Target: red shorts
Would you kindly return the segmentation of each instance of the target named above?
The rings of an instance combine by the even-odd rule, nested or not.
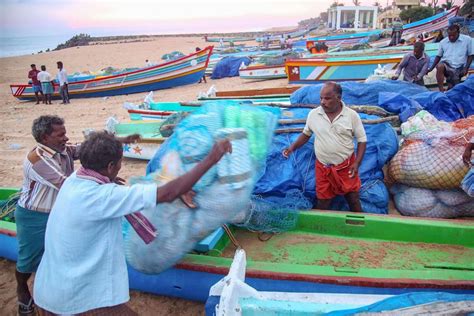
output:
[[[335,166],[327,166],[316,160],[316,195],[318,199],[331,199],[338,195],[344,195],[351,192],[356,192],[360,190],[361,182],[358,172],[352,179],[349,175],[350,166],[352,165],[355,160],[355,155],[352,156],[340,164]]]

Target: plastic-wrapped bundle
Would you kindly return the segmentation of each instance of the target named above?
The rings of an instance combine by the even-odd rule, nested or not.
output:
[[[207,129],[203,126],[188,126],[187,129],[183,128],[176,129],[176,135],[178,144],[178,150],[183,164],[183,168],[186,172],[189,171],[199,163],[210,151],[214,142],[213,138]],[[198,181],[194,187],[196,190],[200,190],[210,184],[216,178],[216,168],[213,167]]]
[[[433,190],[417,188],[397,184],[392,187],[390,191],[394,196],[395,205],[400,213],[404,215],[422,217],[445,218],[450,218],[474,216],[474,200],[462,191],[458,189],[448,190]]]
[[[255,113],[254,111],[246,110],[242,110],[240,115],[241,121],[241,126],[247,130],[250,149],[252,156],[253,160],[259,161],[265,158],[267,154],[267,149],[269,141],[265,132],[267,128],[268,124],[268,113]]]
[[[236,106],[226,106],[224,112],[224,127],[229,128],[235,128],[240,127],[240,107]]]
[[[467,167],[463,164],[462,155],[464,150],[462,146],[453,146],[445,141],[441,141],[435,145],[431,145],[425,142],[414,142],[402,148],[391,161],[388,169],[391,177],[397,182],[415,187],[434,189],[445,189],[458,188],[463,178],[467,171]]]
[[[232,154],[226,154],[217,165],[217,170],[219,182],[229,185],[231,188],[236,189],[242,188],[247,183],[252,180],[252,167],[249,150],[249,144],[247,138],[247,133],[245,129],[241,128],[226,128],[217,130],[216,137],[218,139],[229,139],[232,144]]]
[[[433,130],[432,126],[424,126],[425,130],[419,130],[410,134],[404,140],[402,147],[391,161],[388,170],[390,175],[396,182],[415,187],[433,189],[450,189],[459,188],[462,180],[469,168],[462,162],[462,154],[467,143],[474,135],[474,115],[466,119],[460,119],[450,124],[451,131],[445,131],[450,127],[444,127]]]
[[[139,181],[154,181],[160,186],[188,171],[208,154],[214,142],[221,137],[229,138],[233,146],[233,152],[224,156],[217,166],[211,168],[195,186],[197,193],[194,199],[199,208],[190,210],[178,199],[171,203],[160,203],[154,208],[142,212],[156,226],[158,235],[155,240],[147,245],[130,229],[124,226],[126,259],[135,269],[147,273],[158,273],[172,266],[194,247],[196,242],[223,224],[245,218],[250,208],[250,196],[256,180],[261,161],[255,161],[250,154],[246,128],[242,128],[240,119],[241,107],[232,102],[224,104],[220,102],[203,106],[200,110],[181,121],[169,139],[162,145],[149,165],[149,174]],[[277,116],[271,114],[274,110],[264,110],[249,107],[248,110],[256,112],[256,117],[261,117],[265,124],[260,131],[265,138],[270,139],[276,126]],[[226,129],[222,126],[237,125],[233,128]],[[265,142],[262,147],[268,146]]]
[[[235,190],[230,195],[228,186],[215,181],[208,187],[196,195],[195,201],[200,207],[196,210],[188,209],[179,199],[171,203],[160,203],[155,208],[146,210],[142,212],[153,224],[157,229],[158,234],[155,240],[146,246],[133,229],[125,229],[125,252],[128,263],[139,271],[150,274],[159,273],[172,266],[191,250],[198,241],[221,225],[235,218],[240,213],[249,209],[250,196],[253,184],[249,182],[242,188]],[[155,181],[161,178],[161,174],[151,174],[146,177]]]

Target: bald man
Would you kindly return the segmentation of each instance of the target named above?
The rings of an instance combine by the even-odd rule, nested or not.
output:
[[[355,111],[347,107],[341,99],[342,89],[340,85],[334,82],[328,82],[323,87],[320,93],[320,100],[321,106],[310,111],[303,131],[295,142],[283,151],[283,156],[288,158],[290,154],[305,144],[314,132],[314,148],[317,160],[315,168],[316,176],[316,195],[318,200],[317,209],[329,209],[332,199],[338,195],[343,195],[348,203],[351,211],[356,212],[362,211],[359,195],[361,184],[358,169],[365,153],[367,138],[361,119]],[[358,142],[357,153],[354,152],[354,137]]]

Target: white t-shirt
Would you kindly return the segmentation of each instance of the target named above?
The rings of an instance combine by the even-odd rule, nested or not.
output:
[[[367,137],[361,120],[358,113],[343,104],[342,112],[331,122],[321,106],[311,111],[308,115],[303,133],[308,136],[315,134],[314,145],[315,153],[318,160],[322,163],[328,165],[330,164],[337,165],[343,162],[351,156],[354,152],[354,137],[359,142],[367,142]]]
[[[65,84],[68,84],[67,72],[64,68],[60,70],[57,75],[57,79],[61,87],[62,86]]]
[[[42,71],[37,74],[37,79],[41,82],[50,82],[52,81],[52,77],[51,76],[48,72],[44,71]]]

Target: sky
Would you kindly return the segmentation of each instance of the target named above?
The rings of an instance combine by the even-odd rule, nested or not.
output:
[[[108,35],[153,34],[260,31],[276,26],[296,26],[299,21],[307,18],[319,16],[320,12],[325,11],[334,0],[193,0],[37,0],[0,0],[0,37],[9,37],[59,35],[85,33],[95,36]],[[372,5],[376,0],[362,0],[362,5]],[[352,0],[342,0],[347,5],[352,5]]]

